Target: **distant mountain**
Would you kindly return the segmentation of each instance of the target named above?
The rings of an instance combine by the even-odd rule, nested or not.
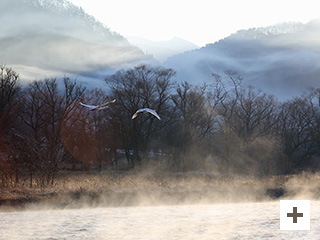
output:
[[[274,94],[282,99],[297,95],[304,91],[309,87],[320,87],[320,20],[314,20],[306,24],[290,22],[263,28],[254,28],[246,30],[241,30],[213,44],[209,44],[202,48],[171,57],[163,64],[176,70],[178,79],[195,83],[204,82],[212,82],[213,79],[210,73],[217,73],[222,75],[224,70],[230,70],[237,71],[239,75],[244,78],[244,83],[248,85],[252,85],[265,91]]]
[[[187,51],[193,50],[199,48],[198,46],[186,40],[179,38],[176,37],[171,39],[167,41],[157,41],[157,42],[149,40],[139,37],[132,36],[128,36],[127,38],[130,43],[140,48],[147,54],[151,54],[156,59],[161,62],[165,61],[167,58],[177,54],[183,53]]]
[[[82,75],[90,83],[90,78],[93,81],[111,69],[136,63],[141,61],[150,60],[151,56],[146,56],[141,49],[133,46],[123,37],[115,32],[111,32],[106,26],[96,20],[91,16],[87,14],[80,8],[65,0],[2,0],[0,7],[0,20],[1,24],[0,39],[0,63],[5,64],[13,68],[20,74],[22,80],[32,80],[47,77],[73,74],[79,76],[80,80]]]

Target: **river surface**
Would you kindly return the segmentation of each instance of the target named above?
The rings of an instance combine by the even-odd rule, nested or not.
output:
[[[291,239],[320,239],[320,202],[311,202],[311,231],[285,231],[279,230],[279,215],[280,201],[274,202],[252,203],[197,205],[163,206],[131,207],[81,209],[11,212],[0,213],[0,239],[52,239],[111,239],[150,240],[163,239],[167,240],[176,239],[260,239]]]

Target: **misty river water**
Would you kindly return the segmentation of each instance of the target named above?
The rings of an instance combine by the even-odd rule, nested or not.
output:
[[[290,239],[320,239],[320,202],[311,202],[311,231],[285,231],[279,230],[279,215],[280,201],[273,202],[251,203],[196,205],[162,206],[129,207],[80,209],[10,212],[0,212],[0,239],[91,239],[140,239],[144,240],[161,239],[169,240],[174,239]]]

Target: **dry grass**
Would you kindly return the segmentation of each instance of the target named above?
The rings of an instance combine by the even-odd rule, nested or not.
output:
[[[28,187],[28,181],[17,184],[13,187],[5,189],[1,189],[0,196],[1,210],[16,209],[21,207],[41,205],[62,208],[70,207],[97,206],[117,206],[169,204],[200,203],[229,202],[258,201],[268,201],[279,198],[290,199],[320,199],[320,174],[303,173],[298,175],[282,176],[277,176],[260,179],[256,179],[248,177],[216,177],[207,173],[197,173],[193,172],[185,173],[157,173],[153,172],[143,173],[134,172],[110,173],[101,174],[69,173],[63,173],[58,176],[53,185],[49,185],[44,188],[36,185],[32,188]],[[283,190],[278,197],[279,189]]]

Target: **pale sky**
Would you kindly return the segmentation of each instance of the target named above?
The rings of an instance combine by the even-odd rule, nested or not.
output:
[[[292,21],[297,21],[305,23],[315,18],[320,18],[319,4],[318,0],[216,0],[106,0],[68,0],[74,4],[81,7],[87,13],[94,16],[98,20],[105,24],[111,31],[115,31],[123,36],[136,36],[155,41],[159,41],[168,40],[174,37],[179,37],[194,43],[199,46],[203,46],[208,43],[213,43],[241,29],[246,29],[254,27],[262,27],[272,25],[278,23]]]

